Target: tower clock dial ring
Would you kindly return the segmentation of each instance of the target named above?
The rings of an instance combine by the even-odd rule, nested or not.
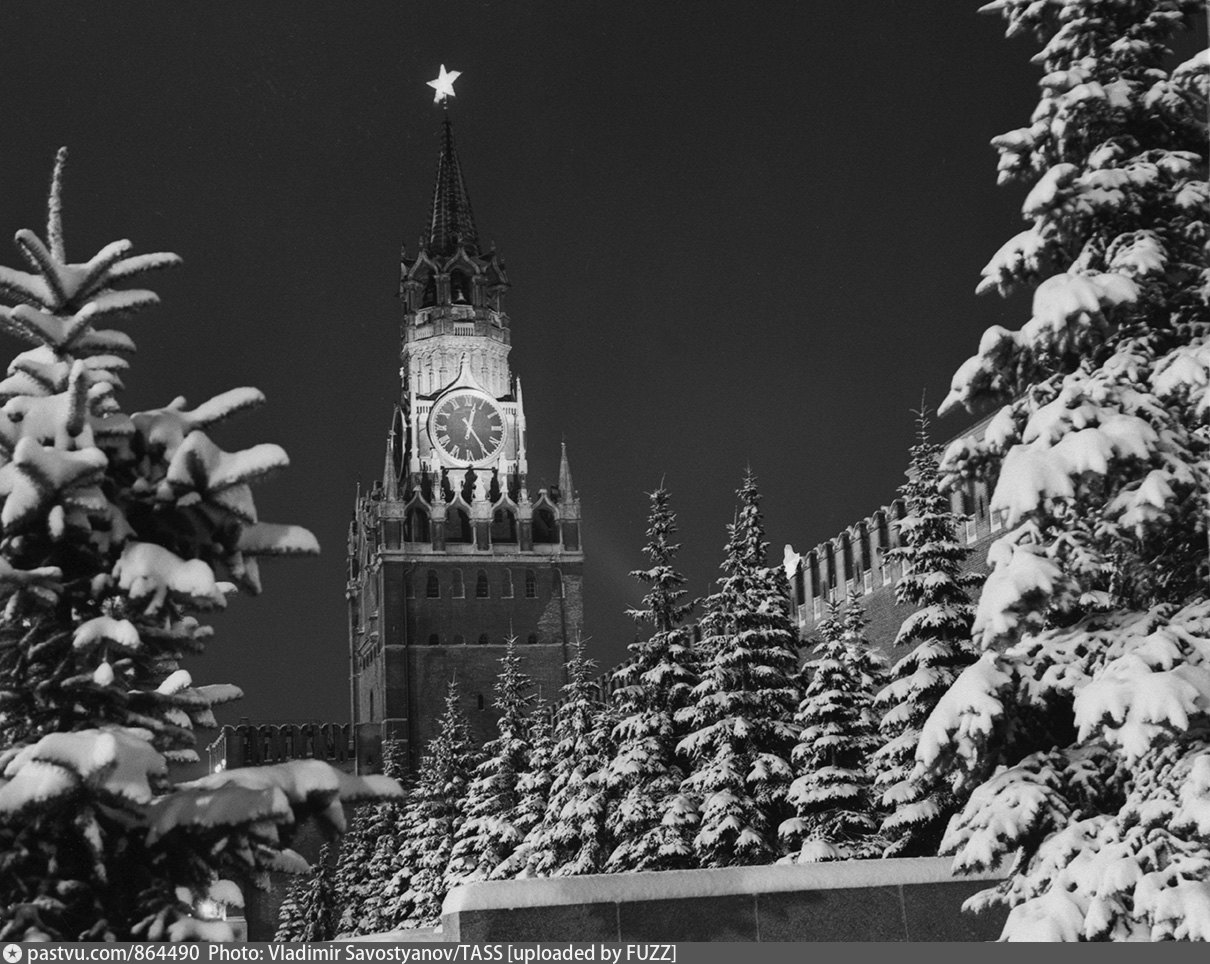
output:
[[[448,394],[435,405],[430,414],[428,428],[432,444],[447,458],[457,463],[469,465],[481,464],[496,456],[504,445],[505,427],[503,412],[491,397],[483,393],[469,390],[459,390]]]

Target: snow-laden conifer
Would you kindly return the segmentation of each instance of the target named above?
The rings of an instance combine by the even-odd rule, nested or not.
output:
[[[1210,804],[1210,661],[1210,605],[1206,604],[1207,418],[1210,402],[1210,311],[1206,302],[1208,53],[1177,63],[1167,46],[1177,27],[1204,13],[1204,4],[1182,0],[1068,0],[1059,4],[998,0],[986,8],[1005,16],[1010,34],[1033,34],[1041,40],[1042,96],[1028,127],[997,137],[1002,180],[1031,185],[1022,210],[1030,226],[1001,249],[985,270],[983,288],[1033,288],[1031,318],[1017,331],[993,328],[955,377],[949,405],[1005,402],[982,436],[951,445],[942,467],[952,478],[987,473],[997,481],[990,508],[1004,513],[1008,531],[989,550],[990,569],[972,629],[985,651],[942,698],[921,735],[918,767],[948,769],[955,788],[971,796],[942,841],[960,869],[985,868],[1012,857],[1006,883],[973,903],[1000,900],[1012,907],[1004,934],[1011,939],[1205,939],[1210,936],[1210,856],[1205,815]]]
[[[801,730],[791,758],[797,774],[787,795],[796,815],[782,823],[778,831],[790,861],[800,862],[877,856],[885,843],[878,834],[879,817],[873,786],[872,754],[879,745],[873,695],[885,676],[884,662],[865,636],[865,615],[858,601],[852,598],[842,616],[838,604],[832,603],[818,629],[819,642],[803,671],[808,680],[795,720]]]
[[[303,528],[259,522],[250,486],[289,463],[283,450],[269,443],[227,453],[210,436],[222,420],[264,402],[255,388],[232,388],[192,408],[180,397],[156,409],[127,414],[117,401],[135,344],[128,334],[109,327],[158,302],[152,291],[127,286],[148,271],[180,263],[173,254],[132,255],[129,241],[112,242],[86,262],[68,262],[61,219],[64,152],[60,152],[52,185],[46,241],[25,229],[15,239],[30,271],[0,268],[0,329],[31,346],[14,359],[0,385],[0,697],[0,847],[6,872],[0,876],[0,936],[7,940],[66,939],[104,940],[230,938],[224,922],[195,920],[190,907],[221,877],[254,887],[269,870],[301,870],[307,865],[287,845],[299,819],[317,811],[330,830],[344,829],[340,802],[399,793],[392,780],[350,777],[317,760],[223,771],[185,784],[169,784],[169,761],[197,761],[194,727],[214,725],[213,706],[239,697],[236,686],[197,684],[181,662],[202,652],[210,630],[198,616],[223,607],[236,586],[259,593],[258,557],[317,552],[316,540]]]
[[[529,719],[529,733],[531,750],[526,770],[518,779],[518,790],[519,800],[516,823],[519,833],[527,834],[542,820],[549,798],[552,781],[552,770],[557,752],[552,727],[552,709],[547,701],[539,697],[533,704]]]
[[[385,929],[385,908],[392,897],[406,890],[411,870],[398,868],[410,798],[404,798],[364,804],[356,808],[346,833],[342,836],[333,876],[333,889],[336,895],[336,929],[339,934],[352,935],[375,933]],[[389,737],[382,742],[381,753],[384,775],[404,783],[407,771],[406,742]],[[399,886],[401,873],[403,887]]]
[[[509,856],[493,872],[494,879],[526,878],[534,875],[533,861],[538,830],[545,816],[549,801],[557,750],[552,727],[554,709],[540,695],[533,703],[529,716],[529,730],[530,750],[526,768],[517,781],[518,801],[514,825],[522,840]]]
[[[338,933],[352,936],[390,931],[408,916],[409,906],[405,900],[415,862],[409,835],[412,798],[410,793],[403,797],[361,807],[355,814],[349,833],[343,837],[334,875],[337,914],[336,919]],[[407,775],[406,742],[388,737],[382,743],[381,751],[384,774],[403,783]]]
[[[331,847],[326,843],[321,849],[319,856],[310,870],[296,878],[279,910],[279,925],[274,937],[274,942],[303,942],[330,941],[335,935],[335,898]]]
[[[497,735],[483,746],[483,760],[476,766],[467,791],[466,818],[457,831],[447,872],[447,887],[489,879],[510,856],[523,839],[517,826],[519,799],[518,781],[528,767],[530,752],[527,711],[533,699],[531,678],[522,671],[515,639],[510,637],[495,686],[494,706],[498,713]]]
[[[385,808],[378,804],[363,804],[354,811],[346,832],[342,837],[333,878],[333,889],[336,896],[334,916],[337,934],[352,935],[372,932],[368,925],[363,925],[363,904],[371,897],[372,883],[367,873],[367,867],[377,840],[388,829],[379,818]],[[293,940],[297,938],[285,937],[274,939]],[[283,920],[286,913],[283,909],[280,916]]]
[[[286,891],[278,910],[278,926],[273,939],[276,943],[297,942],[302,940],[303,923],[301,914],[302,896],[309,881],[309,875],[315,870],[314,866],[309,872],[292,876],[286,886]]]
[[[525,842],[527,874],[544,877],[588,874],[602,871],[612,846],[606,825],[608,787],[604,772],[609,756],[609,726],[606,722],[605,709],[590,674],[596,663],[585,658],[582,643],[578,642],[567,668],[568,679],[554,717],[555,747],[550,769],[551,779],[548,802],[542,821],[533,828]]]
[[[897,603],[916,607],[899,627],[894,646],[907,650],[891,669],[891,680],[877,695],[882,745],[874,756],[877,792],[886,815],[881,832],[889,841],[887,856],[935,856],[946,824],[957,806],[942,775],[928,770],[913,774],[920,733],[927,718],[962,669],[972,663],[977,655],[970,638],[974,607],[968,594],[982,584],[981,574],[963,571],[971,551],[958,540],[962,517],[953,512],[949,496],[942,488],[938,467],[942,448],[931,441],[929,412],[923,405],[916,415],[917,437],[910,454],[909,480],[899,489],[907,512],[899,524],[899,546],[887,552],[887,562],[901,567],[902,575],[895,587]]]
[[[455,837],[464,820],[470,774],[478,762],[478,755],[470,735],[469,725],[461,708],[461,695],[456,680],[448,684],[443,714],[437,725],[437,734],[430,742],[410,797],[407,846],[414,870],[410,875],[410,887],[406,897],[406,926],[434,926],[439,922],[442,904],[447,891],[447,872]],[[397,912],[388,923],[392,927],[405,923],[405,917]]]
[[[794,677],[797,669],[796,634],[788,614],[789,597],[783,568],[766,564],[767,551],[758,488],[750,472],[738,491],[739,511],[735,522],[728,527],[729,537],[718,588],[704,603],[701,676],[682,715],[689,731],[678,747],[693,767],[681,786],[688,797],[700,801],[700,822],[693,842],[699,866],[712,867],[766,863],[778,854],[777,827],[789,814],[785,795],[793,775],[789,758],[798,730],[792,719],[800,696]]]
[[[643,550],[651,565],[630,575],[648,587],[642,608],[630,610],[629,616],[651,628],[651,635],[628,646],[632,656],[615,671],[613,699],[620,720],[614,731],[615,749],[606,774],[612,796],[608,827],[616,845],[606,864],[610,872],[690,868],[694,866],[693,839],[697,815],[696,803],[680,789],[686,772],[675,748],[685,734],[675,715],[688,703],[691,687],[697,683],[691,628],[684,624],[694,606],[686,601],[685,578],[673,565],[680,544],[673,542],[677,521],[664,486],[651,493],[647,544]]]

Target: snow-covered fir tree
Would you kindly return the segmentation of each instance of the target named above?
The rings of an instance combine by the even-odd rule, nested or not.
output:
[[[492,876],[498,879],[533,877],[534,871],[531,860],[536,842],[535,833],[545,816],[549,802],[556,748],[552,725],[553,708],[540,695],[532,704],[529,715],[529,731],[530,751],[525,771],[517,778],[518,797],[514,825],[522,840],[509,856],[496,869]]]
[[[302,940],[303,924],[301,914],[302,896],[314,867],[310,871],[290,877],[286,887],[286,891],[278,910],[278,926],[273,939],[276,943],[297,942]]]
[[[466,795],[471,773],[479,761],[466,717],[461,708],[461,694],[455,679],[448,684],[444,710],[437,724],[437,734],[429,743],[415,785],[410,796],[407,847],[414,870],[410,875],[406,921],[407,926],[434,926],[439,922],[442,904],[447,891],[446,878],[455,836],[465,818]],[[404,923],[402,915],[395,913],[393,924]]]
[[[33,347],[16,356],[0,386],[0,670],[0,844],[6,872],[0,877],[1,939],[153,940],[231,937],[226,924],[193,919],[190,907],[221,877],[252,887],[270,869],[304,870],[307,864],[287,847],[297,820],[316,811],[332,830],[344,829],[340,802],[399,793],[392,780],[350,777],[317,760],[226,771],[176,786],[168,781],[167,762],[196,760],[194,726],[215,724],[211,707],[241,695],[235,686],[198,685],[180,661],[201,653],[210,630],[197,616],[222,607],[236,586],[259,593],[258,556],[316,552],[316,539],[304,529],[258,521],[250,486],[288,463],[284,450],[267,443],[229,454],[209,434],[219,422],[264,401],[254,388],[234,388],[190,409],[181,397],[158,409],[126,414],[117,401],[135,344],[126,333],[106,327],[158,302],[154,292],[126,285],[149,271],[179,264],[173,254],[132,255],[129,241],[112,242],[86,262],[70,263],[65,250],[61,204],[65,152],[59,153],[52,182],[46,240],[22,229],[16,243],[32,272],[0,267],[0,329]]]
[[[808,681],[795,720],[801,730],[791,758],[798,775],[789,788],[788,799],[796,814],[782,823],[778,831],[790,861],[803,862],[878,856],[886,843],[878,834],[879,818],[875,797],[872,756],[879,744],[873,698],[885,675],[884,662],[865,636],[866,615],[857,600],[852,598],[842,616],[839,605],[832,602],[818,630],[820,640],[803,671]]]
[[[685,623],[694,606],[686,601],[685,578],[673,565],[680,545],[673,541],[677,529],[668,491],[662,486],[651,493],[646,545],[643,550],[650,566],[630,574],[647,588],[642,608],[630,610],[629,616],[652,629],[649,638],[630,644],[631,658],[615,671],[613,698],[620,720],[614,731],[615,750],[606,773],[612,801],[607,827],[617,844],[606,865],[610,872],[690,868],[695,862],[692,841],[696,829],[697,809],[695,802],[680,790],[685,770],[675,748],[685,734],[675,715],[686,705],[697,679],[691,629]]]
[[[941,468],[955,479],[986,473],[997,480],[990,508],[1006,515],[1007,533],[994,544],[973,630],[985,651],[941,700],[922,733],[917,766],[949,769],[955,788],[971,796],[942,841],[962,870],[1013,860],[1005,884],[973,902],[1002,901],[1010,906],[1006,939],[1205,939],[1210,937],[1210,718],[1210,603],[1206,603],[1207,415],[1210,410],[1210,313],[1207,302],[1207,51],[1178,64],[1168,45],[1178,27],[1204,15],[1204,4],[1187,0],[999,0],[986,8],[1005,17],[1010,35],[1033,34],[1043,42],[1041,98],[1028,126],[996,138],[1002,181],[1031,185],[1022,210],[1030,226],[1001,249],[984,270],[983,289],[1033,289],[1032,315],[1017,332],[993,327],[955,377],[948,406],[1003,402],[982,438],[954,443]]]
[[[408,844],[410,839],[408,818],[411,811],[409,796],[360,807],[355,815],[349,833],[343,837],[334,875],[334,887],[337,903],[337,933],[352,936],[389,931],[407,918],[411,906],[406,900],[414,864],[414,855]],[[406,745],[402,740],[387,738],[382,743],[383,775],[403,782],[407,774]]]
[[[312,868],[293,882],[288,893],[279,910],[279,926],[274,937],[274,942],[305,942],[330,941],[335,935],[335,895],[333,881],[332,851],[329,845],[325,844]]]
[[[483,758],[476,768],[467,791],[466,818],[457,831],[447,872],[447,887],[489,879],[511,855],[523,839],[517,825],[519,798],[518,781],[529,765],[530,747],[527,710],[534,698],[531,678],[522,671],[515,638],[510,636],[495,687],[494,708],[498,711],[497,735],[483,746]]]
[[[336,917],[338,934],[354,935],[381,931],[381,911],[386,881],[371,874],[370,867],[380,849],[386,850],[391,844],[383,838],[399,836],[402,828],[401,822],[409,801],[405,798],[364,804],[356,808],[348,829],[341,839],[334,873],[333,888],[337,896]],[[402,740],[388,739],[382,743],[383,772],[386,776],[404,782],[406,774],[406,745]]]
[[[531,747],[527,768],[518,780],[519,801],[517,811],[516,825],[520,833],[527,834],[543,819],[549,799],[556,748],[552,726],[553,711],[546,700],[540,697],[534,701],[529,718],[529,736]]]
[[[333,886],[335,897],[334,919],[337,933],[347,935],[364,933],[360,928],[362,904],[370,894],[365,868],[372,854],[375,841],[383,829],[376,820],[379,810],[377,805],[367,804],[356,808],[341,842],[334,873]],[[284,900],[279,918],[284,923],[287,913]],[[290,936],[279,936],[274,940],[296,940]],[[294,886],[286,896],[286,902],[291,899]],[[283,933],[279,927],[279,935]]]
[[[337,932],[343,935],[353,935],[372,932],[367,922],[363,924],[364,905],[373,895],[373,884],[367,872],[367,868],[379,838],[390,831],[391,825],[383,819],[387,811],[383,804],[363,804],[355,810],[346,832],[342,838],[334,875],[333,888],[336,895],[335,919]]]
[[[875,755],[876,787],[886,816],[880,829],[889,842],[887,856],[935,856],[947,822],[957,805],[942,774],[930,770],[913,774],[921,729],[935,706],[962,669],[974,662],[977,653],[970,639],[974,608],[969,594],[984,581],[981,574],[962,571],[971,551],[957,539],[962,518],[954,512],[939,475],[940,446],[931,441],[929,413],[923,404],[916,417],[917,438],[911,449],[909,481],[899,488],[907,512],[899,524],[900,545],[886,554],[888,562],[902,566],[902,575],[895,588],[897,603],[916,607],[899,628],[894,646],[908,651],[892,666],[890,683],[877,694],[876,705],[881,715],[880,732],[883,743]]]
[[[527,874],[544,877],[588,874],[601,871],[612,848],[606,825],[608,788],[605,773],[609,755],[609,727],[605,721],[605,709],[589,674],[596,664],[584,657],[582,642],[578,642],[567,667],[568,681],[563,688],[561,701],[555,710],[554,729],[556,736],[548,804],[542,820],[528,835],[525,844]]]
[[[716,867],[766,863],[778,855],[777,828],[790,814],[785,794],[794,774],[789,759],[798,731],[792,719],[801,695],[795,681],[797,636],[789,616],[788,588],[782,567],[766,565],[767,547],[755,478],[748,472],[738,492],[739,509],[736,521],[728,527],[729,539],[717,590],[704,603],[701,677],[682,716],[690,732],[678,745],[693,767],[681,786],[687,795],[700,802],[700,820],[693,844],[699,866]]]

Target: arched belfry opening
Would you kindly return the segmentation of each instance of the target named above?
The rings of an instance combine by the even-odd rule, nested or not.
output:
[[[493,545],[512,545],[518,543],[518,527],[515,511],[506,507],[494,508],[491,529],[491,540]]]

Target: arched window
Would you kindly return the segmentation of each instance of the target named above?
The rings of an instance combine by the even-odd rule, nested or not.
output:
[[[489,642],[489,637],[487,633],[481,633],[478,638],[478,645],[487,645]]]
[[[466,511],[456,506],[451,506],[447,508],[445,527],[446,537],[446,543],[471,543],[473,539],[470,520]]]
[[[560,598],[564,596],[563,583],[560,570],[552,569],[552,591],[555,596]]]
[[[437,300],[436,295],[436,284],[435,277],[430,273],[424,283],[423,292],[421,298],[421,307],[427,307],[434,306]]]
[[[428,641],[429,646],[437,646],[440,642],[440,638],[438,634],[434,633],[429,635]]]
[[[514,594],[511,570],[505,569],[502,573],[502,581],[501,592],[502,598],[512,598]]]
[[[491,540],[493,544],[508,544],[517,542],[517,530],[516,519],[513,513],[506,509],[496,509],[493,514],[493,519],[491,527]]]
[[[489,589],[489,584],[486,570],[480,569],[477,574],[476,581],[476,590],[475,592],[476,598],[488,598],[490,594]]]
[[[451,584],[451,595],[455,598],[464,598],[465,594],[465,590],[462,573],[460,569],[454,569],[451,574],[452,579]]]
[[[375,717],[375,695],[372,689],[369,693],[369,717],[372,722]]]
[[[794,587],[796,603],[802,606],[805,602],[805,580],[801,563],[795,570],[794,575]]]
[[[426,588],[426,598],[440,598],[440,589],[437,571],[433,569],[429,569],[427,573]]]
[[[525,571],[525,598],[536,598],[536,572],[530,568]]]
[[[553,544],[558,542],[558,531],[554,516],[550,509],[543,507],[534,511],[532,519],[532,530],[534,543],[545,544]]]
[[[407,511],[404,524],[404,541],[410,543],[425,543],[431,540],[428,512],[418,506],[412,506]]]
[[[536,645],[538,642],[538,637],[536,633],[529,633],[527,640],[528,645]]]
[[[450,282],[451,290],[451,302],[454,304],[469,304],[471,299],[470,296],[470,283],[466,273],[459,271],[451,272]]]

